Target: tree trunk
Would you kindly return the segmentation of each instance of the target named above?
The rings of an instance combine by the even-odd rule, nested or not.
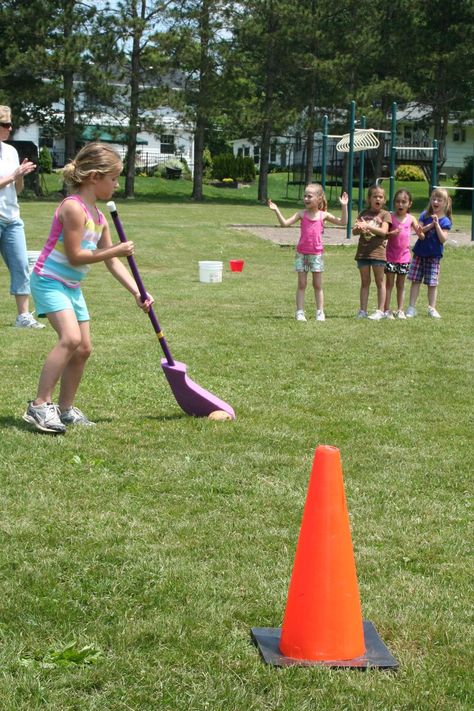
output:
[[[199,115],[196,125],[194,143],[194,154],[195,158],[194,163],[192,199],[202,201],[203,199],[203,156],[205,140],[205,123],[203,117]]]
[[[258,201],[264,203],[268,201],[268,180],[269,158],[271,140],[272,126],[271,120],[268,113],[266,113],[267,118],[264,122],[261,140],[261,149],[260,166],[258,184]]]
[[[209,106],[210,102],[211,66],[209,54],[210,32],[210,20],[211,4],[210,0],[203,0],[199,20],[200,57],[199,80],[199,90],[197,100],[195,137],[194,142],[194,166],[192,199],[199,201],[203,201],[203,184],[204,162],[203,157],[205,145],[205,132],[208,124]]]
[[[140,44],[142,33],[141,25],[137,22],[134,29],[131,56],[130,100],[129,125],[127,139],[127,154],[125,188],[125,198],[134,198],[135,167],[136,161],[136,144],[138,129],[139,101],[140,91]],[[138,16],[136,3],[134,1],[132,10],[134,18]],[[142,16],[146,6],[145,0],[142,0]]]

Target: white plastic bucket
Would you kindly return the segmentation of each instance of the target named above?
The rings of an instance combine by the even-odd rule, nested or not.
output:
[[[223,265],[223,261],[199,261],[199,278],[200,282],[207,283],[217,283],[222,282]]]
[[[40,255],[41,251],[27,251],[27,255],[29,272],[31,273],[37,260]]]

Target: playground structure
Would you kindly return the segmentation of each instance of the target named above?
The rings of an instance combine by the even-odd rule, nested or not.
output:
[[[397,162],[397,156],[401,156],[404,162],[417,165],[422,169],[429,184],[429,192],[437,185],[439,172],[445,161],[445,145],[435,139],[425,145],[397,144],[396,118],[397,104],[393,101],[391,109],[391,126],[390,131],[367,128],[365,115],[361,117],[360,125],[356,128],[356,103],[352,101],[350,107],[349,132],[342,135],[329,134],[329,124],[328,117],[324,115],[321,138],[316,140],[313,155],[313,179],[321,183],[326,193],[329,187],[328,197],[331,202],[333,188],[342,190],[345,154],[347,154],[347,182],[346,189],[349,196],[349,205],[353,205],[354,188],[358,186],[358,211],[363,210],[364,198],[364,188],[385,178],[389,179],[389,209],[392,210],[395,191],[395,173]],[[298,185],[298,198],[305,184],[306,149],[304,146],[297,156],[296,149],[293,153],[293,163],[290,165],[287,184],[287,197],[289,185]],[[388,176],[377,176],[370,152],[379,148],[380,142],[377,134],[388,137],[384,142],[384,162],[388,167]],[[349,209],[346,233],[349,240],[351,236],[352,226],[352,215]]]

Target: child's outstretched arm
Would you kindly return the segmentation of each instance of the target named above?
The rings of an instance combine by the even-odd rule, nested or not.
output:
[[[341,217],[337,217],[331,214],[326,212],[324,219],[327,219],[329,222],[343,226],[347,226],[348,210],[348,202],[349,198],[347,193],[343,191],[343,194],[339,197],[339,201],[341,205]]]
[[[286,220],[281,213],[277,205],[269,199],[267,203],[269,209],[275,212],[279,222],[282,227],[288,227],[294,224],[301,219],[301,214],[299,211]]]

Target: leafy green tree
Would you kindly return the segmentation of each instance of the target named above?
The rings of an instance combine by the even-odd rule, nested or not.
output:
[[[169,59],[168,71],[174,71],[177,78],[177,91],[168,93],[168,103],[180,113],[183,119],[194,124],[194,161],[192,197],[196,200],[203,200],[203,180],[205,168],[205,150],[208,145],[209,132],[213,130],[220,120],[225,92],[223,87],[225,83],[222,72],[222,54],[229,41],[229,0],[184,0],[170,3],[167,27],[155,35],[156,50],[162,56],[167,55]]]
[[[294,22],[294,4],[283,0],[252,0],[240,7],[240,11],[236,14],[234,27],[235,35],[234,56],[238,58],[233,68],[233,81],[238,90],[234,101],[238,107],[239,124],[249,137],[259,136],[261,153],[258,189],[258,200],[263,202],[267,200],[267,179],[269,167],[269,157],[272,138],[275,134],[282,132],[295,121],[297,113],[292,80],[292,35],[289,30]]]

